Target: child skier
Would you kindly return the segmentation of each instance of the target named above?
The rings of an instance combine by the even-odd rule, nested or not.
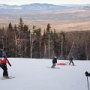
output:
[[[3,70],[3,77],[5,78],[9,78],[8,73],[7,67],[7,63],[8,63],[10,67],[11,65],[9,61],[6,56],[2,56],[5,58],[1,59],[0,60],[0,66]]]
[[[52,65],[51,68],[55,68],[57,61],[57,57],[55,55],[52,61]]]
[[[69,64],[70,66],[72,64],[74,66],[73,58],[71,57],[69,61],[70,61]]]

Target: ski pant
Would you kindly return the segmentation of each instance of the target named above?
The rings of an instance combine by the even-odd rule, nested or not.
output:
[[[71,65],[71,63],[74,67],[74,63],[71,59],[69,65]]]
[[[1,64],[0,66],[3,70],[3,77],[8,77],[8,73],[7,66],[6,64]]]
[[[56,63],[53,63],[52,67],[53,69],[56,65]]]

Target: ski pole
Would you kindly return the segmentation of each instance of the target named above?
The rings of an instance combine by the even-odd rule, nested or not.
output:
[[[90,90],[89,88],[89,84],[88,75],[87,78],[87,84],[88,90]]]

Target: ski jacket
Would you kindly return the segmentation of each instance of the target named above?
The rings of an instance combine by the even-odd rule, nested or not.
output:
[[[0,59],[0,64],[2,64],[6,65],[8,63],[11,67],[11,65],[8,59],[6,58],[2,59]]]
[[[57,63],[57,58],[53,58],[53,59],[52,63],[55,64],[53,63]]]

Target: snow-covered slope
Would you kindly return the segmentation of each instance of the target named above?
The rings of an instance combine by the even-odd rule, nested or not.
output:
[[[9,75],[11,76],[15,76],[16,77],[12,79],[2,80],[1,81],[3,71],[2,70],[0,67],[0,90],[88,90],[87,85],[87,80],[85,74],[84,74],[86,70],[90,72],[90,61],[74,61],[75,65],[76,66],[71,66],[67,65],[63,66],[57,65],[55,69],[52,69],[50,68],[52,64],[51,60],[47,59],[40,59],[18,58],[14,59],[16,58],[11,58],[9,59],[12,65],[12,67],[10,67],[8,66]],[[67,63],[68,63],[68,61],[64,61],[58,60],[58,63],[62,62]],[[90,81],[90,78],[89,79]]]

